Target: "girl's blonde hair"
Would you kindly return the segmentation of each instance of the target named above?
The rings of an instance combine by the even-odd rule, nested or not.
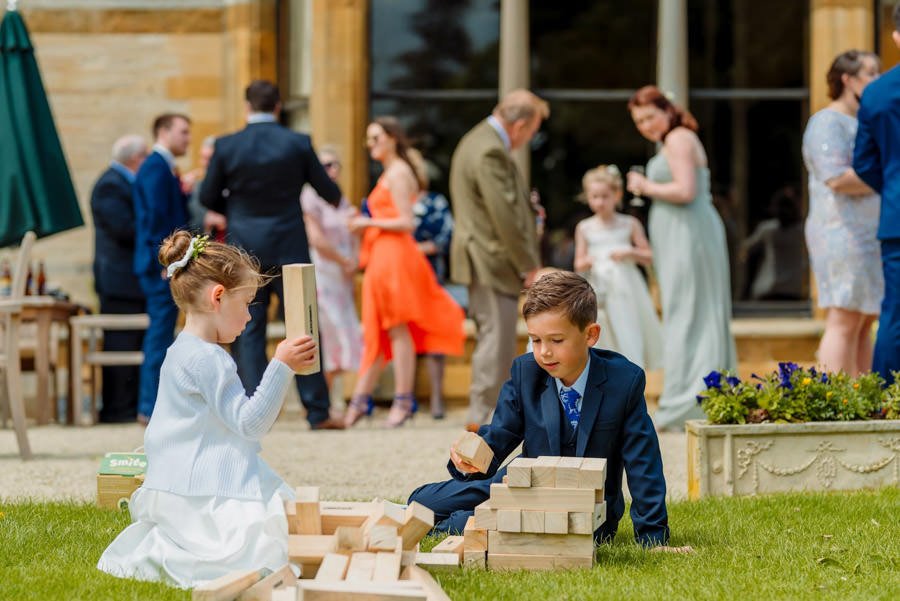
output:
[[[198,293],[209,283],[221,284],[228,291],[244,287],[259,287],[268,278],[259,272],[258,261],[240,248],[199,237],[194,240],[194,250],[186,264],[174,270],[170,277],[170,287],[174,301],[181,310],[196,309]],[[162,242],[158,255],[159,262],[166,268],[184,258],[194,237],[186,230],[176,230]]]
[[[582,182],[583,195],[586,199],[587,188],[590,183],[606,183],[616,191],[623,192],[623,181],[621,173],[616,165],[600,165],[589,170],[584,174]]]

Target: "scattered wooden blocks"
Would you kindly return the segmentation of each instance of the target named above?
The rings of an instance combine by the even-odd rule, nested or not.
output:
[[[334,533],[336,553],[353,554],[366,550],[365,536],[362,528],[357,528],[342,526],[336,529]]]
[[[360,581],[367,582],[372,580],[375,567],[376,554],[367,552],[352,553],[345,577],[345,581]]]
[[[401,568],[401,553],[391,552],[379,552],[375,554],[375,563],[372,578],[373,582],[393,582],[398,580]]]
[[[322,562],[316,574],[315,579],[323,581],[341,581],[344,579],[350,559],[347,555],[335,553],[327,553],[324,557]]]
[[[293,586],[297,580],[290,566],[286,565],[280,569],[275,571],[247,589],[237,596],[236,601],[270,601],[272,598],[273,590],[279,587]]]
[[[237,597],[241,592],[260,581],[264,576],[268,575],[269,570],[245,570],[231,573],[196,587],[192,593],[192,601],[230,601]]]
[[[322,534],[333,534],[337,526],[348,526],[357,527],[362,526],[371,517],[373,510],[373,502],[336,502],[322,501],[319,508],[321,520]]]
[[[444,539],[434,547],[432,549],[432,553],[451,553],[461,557],[463,553],[465,540],[464,536],[452,535]]]
[[[376,525],[386,525],[400,527],[405,523],[406,517],[406,512],[403,507],[389,501],[379,501],[374,504],[374,510],[365,522],[364,526],[367,531]]]
[[[368,531],[368,551],[394,551],[397,546],[399,538],[398,533],[398,527],[390,525],[375,525]]]
[[[399,534],[403,542],[403,550],[412,550],[424,536],[430,531],[434,524],[434,515],[433,511],[414,501],[407,507],[404,521],[399,530]]]
[[[479,469],[480,472],[486,473],[494,457],[494,453],[481,437],[474,433],[470,432],[465,432],[456,442],[454,446],[458,455],[465,461]]]

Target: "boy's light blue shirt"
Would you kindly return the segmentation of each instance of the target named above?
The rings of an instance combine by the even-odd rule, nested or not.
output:
[[[579,397],[576,403],[579,413],[582,409],[582,404],[590,367],[590,355],[588,352],[587,361],[583,370],[571,387],[566,387],[559,378],[554,378],[557,386],[558,396],[560,398],[560,402],[562,405],[562,391],[570,388],[578,391]]]

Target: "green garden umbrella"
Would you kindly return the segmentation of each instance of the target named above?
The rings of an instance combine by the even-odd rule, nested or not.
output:
[[[0,24],[0,247],[18,243],[26,231],[34,231],[39,238],[84,225],[82,215],[42,82],[26,26],[19,13],[11,5]]]

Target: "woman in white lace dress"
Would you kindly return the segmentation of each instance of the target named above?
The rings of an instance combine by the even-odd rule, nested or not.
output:
[[[877,232],[881,198],[860,179],[852,169],[852,161],[860,97],[866,85],[879,75],[879,61],[874,54],[852,50],[843,53],[835,59],[827,76],[831,103],[810,118],[803,139],[803,156],[809,175],[809,212],[805,228],[807,245],[818,291],[817,304],[827,310],[825,330],[818,351],[818,360],[826,370],[856,374],[870,370],[872,363],[871,326],[879,314],[884,288]]]

